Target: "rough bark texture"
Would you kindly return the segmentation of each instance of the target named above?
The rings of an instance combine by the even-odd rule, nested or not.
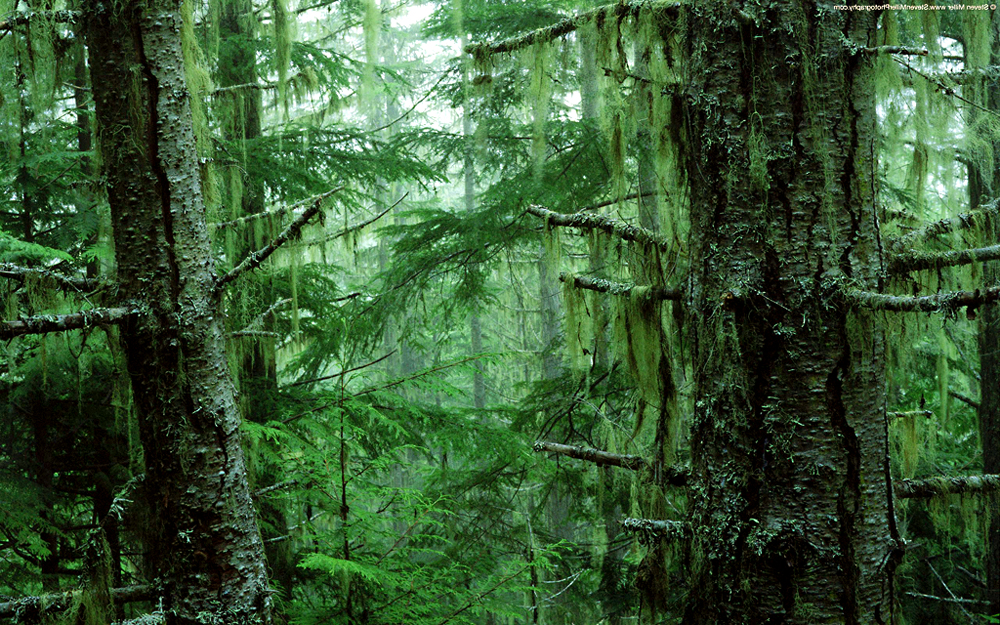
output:
[[[145,490],[149,516],[146,554],[161,586],[168,622],[181,624],[211,622],[242,623],[270,620],[263,551],[247,482],[233,382],[226,361],[216,274],[209,246],[180,37],[181,17],[178,0],[151,0],[145,3],[92,4],[88,7],[87,40],[90,49],[100,144],[112,215],[121,297],[141,312],[123,331],[146,465]]]
[[[851,52],[844,39],[866,47],[874,44],[874,13],[837,11],[830,4],[799,0],[722,3],[709,0],[695,4],[684,22],[689,60],[687,172],[691,189],[693,277],[686,327],[692,329],[696,396],[692,433],[690,584],[684,623],[887,623],[893,621],[893,572],[901,555],[890,494],[882,329],[870,313],[852,313],[828,301],[829,290],[842,282],[877,291],[881,254],[875,204],[875,112],[869,55]]]

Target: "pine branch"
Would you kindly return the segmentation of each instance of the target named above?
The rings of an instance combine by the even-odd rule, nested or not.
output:
[[[536,205],[529,205],[526,210],[530,213],[546,220],[547,225],[553,226],[570,227],[585,229],[597,229],[616,236],[624,240],[645,244],[652,244],[664,249],[669,247],[669,243],[657,234],[638,226],[634,226],[607,216],[593,215],[580,212],[569,214],[558,213]]]
[[[339,377],[348,373],[360,370],[376,364],[392,356],[397,350],[394,349],[384,355],[376,359],[360,365],[347,369],[342,370],[336,373],[294,382],[286,385],[282,388],[288,388],[327,380]]]
[[[675,1],[668,2],[658,1],[640,1],[628,3],[622,2],[603,6],[560,21],[550,26],[538,29],[522,35],[491,43],[469,44],[464,51],[478,60],[482,60],[496,54],[508,53],[540,43],[546,43],[570,33],[592,20],[602,18],[615,18],[619,20],[638,15],[640,9],[665,10],[672,19],[677,16],[680,3]]]
[[[533,452],[551,452],[603,465],[615,466],[635,471],[648,468],[648,462],[640,456],[615,454],[597,449],[575,446],[543,441],[536,441],[533,446]]]
[[[331,192],[317,198],[312,206],[307,209],[291,223],[274,239],[263,248],[255,252],[251,252],[239,265],[220,278],[216,286],[217,291],[243,274],[257,268],[272,254],[290,239],[296,236],[309,220],[321,210],[323,197]]]
[[[635,518],[626,518],[619,523],[625,531],[631,534],[637,534],[639,539],[640,543],[647,545],[653,544],[662,538],[671,541],[685,538],[689,529],[686,523],[678,521]]]
[[[0,263],[0,277],[24,282],[28,276],[36,276],[49,279],[57,283],[60,289],[64,291],[81,292],[96,290],[98,282],[82,278],[67,277],[46,269],[23,267],[9,263]]]
[[[7,321],[0,321],[0,340],[10,339],[20,335],[41,334],[88,328],[103,325],[116,325],[124,322],[137,311],[132,309],[120,308],[97,308],[75,313],[60,315],[43,315]]]
[[[209,225],[211,229],[220,230],[230,227],[242,225],[261,219],[271,217],[280,216],[293,211],[303,206],[321,201],[344,189],[343,185],[320,194],[294,203],[293,204],[249,215],[233,220]]]
[[[319,238],[302,242],[303,246],[317,245],[326,242],[332,241],[364,228],[380,219],[387,214],[397,206],[408,196],[409,192],[407,192],[391,205],[376,215],[368,219],[345,228],[336,233]]]
[[[983,493],[1000,490],[1000,475],[994,474],[985,474],[961,477],[943,477],[920,480],[903,479],[895,483],[895,493],[898,498],[926,498],[943,495],[954,494]]]
[[[854,289],[848,289],[843,292],[843,296],[848,304],[857,308],[901,312],[944,312],[953,315],[961,306],[974,308],[1000,299],[1000,287],[994,287],[985,290],[948,292],[924,296],[899,296]]]
[[[591,290],[617,296],[627,296],[639,285],[615,282],[599,278],[575,275],[562,272],[559,277],[560,281],[565,282],[572,280],[573,286],[580,289]],[[682,295],[680,290],[657,286],[650,289],[650,297],[655,300],[662,300],[679,301]]]
[[[1000,202],[994,200],[978,210],[967,213],[964,213],[928,224],[923,227],[892,240],[890,244],[894,249],[908,248],[913,246],[916,242],[928,241],[937,236],[958,230],[971,228],[984,225],[998,216]]]
[[[986,261],[1000,260],[1000,244],[985,247],[939,252],[927,252],[912,250],[889,255],[888,273],[899,274],[914,271],[951,267]]]
[[[40,615],[65,610],[70,606],[74,598],[82,592],[80,590],[36,596],[25,597],[12,601],[0,603],[0,617],[18,617],[20,622],[31,613]],[[126,603],[152,600],[154,593],[153,587],[145,585],[134,585],[125,587],[111,589],[112,600],[116,603]]]
[[[913,410],[915,411],[897,412],[887,412],[889,418],[922,417],[930,418],[934,416],[934,412],[929,410]]]

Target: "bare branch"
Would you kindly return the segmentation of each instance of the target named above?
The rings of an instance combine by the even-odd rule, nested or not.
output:
[[[344,185],[289,205],[245,216],[231,221],[212,224],[209,227],[216,230],[220,230],[230,227],[242,225],[260,219],[280,216],[309,204],[319,202],[336,193],[344,189]]]
[[[563,282],[571,281],[576,288],[611,294],[618,296],[628,296],[636,288],[644,288],[633,284],[615,282],[599,278],[569,274],[564,272],[558,277]],[[650,288],[650,297],[655,300],[662,300],[679,301],[682,295],[679,289],[669,289],[659,286]]]
[[[290,488],[299,484],[299,481],[295,479],[289,479],[257,490],[253,493],[253,497],[258,498],[271,492]]]
[[[574,227],[585,229],[598,229],[627,241],[633,241],[638,243],[655,245],[666,250],[669,246],[667,241],[659,235],[642,227],[634,226],[609,217],[584,213],[580,212],[569,214],[558,213],[536,205],[527,206],[527,212],[546,220],[547,224],[551,226]]]
[[[27,613],[47,613],[65,610],[70,606],[74,598],[79,595],[80,590],[45,595],[25,597],[17,600],[0,603],[0,617],[18,617]],[[152,587],[145,585],[134,585],[125,587],[111,589],[112,600],[116,603],[125,603],[151,600],[155,592]]]
[[[941,495],[954,494],[984,493],[1000,490],[1000,475],[991,474],[960,477],[941,477],[922,480],[915,480],[903,479],[895,483],[895,493],[898,498],[927,498]]]
[[[363,364],[328,375],[299,381],[285,385],[283,388],[288,388],[313,383],[330,379],[336,378],[345,374],[363,369],[378,363],[388,358],[396,352],[395,349],[376,359]]]
[[[536,441],[533,446],[534,452],[553,452],[573,458],[584,460],[602,465],[616,466],[635,471],[648,468],[648,463],[643,457],[632,455],[620,455],[596,449],[542,441]]]
[[[83,278],[68,277],[46,269],[23,267],[9,263],[0,263],[0,277],[21,281],[30,276],[36,276],[52,280],[64,291],[82,292],[95,290],[98,286],[97,282]]]
[[[979,606],[988,607],[989,601],[969,599],[956,597],[944,597],[909,591],[905,593],[909,596],[942,602],[960,603]]]
[[[689,529],[686,523],[678,521],[645,519],[641,518],[627,518],[621,521],[622,528],[628,533],[637,534],[640,542],[647,545],[652,544],[661,539],[676,540],[685,538]]]
[[[263,248],[255,252],[251,252],[240,264],[219,279],[216,287],[217,291],[241,275],[258,267],[272,254],[286,242],[297,235],[307,222],[321,210],[323,196],[319,196],[315,201],[313,205],[307,209],[291,223],[274,239]]]
[[[934,416],[934,412],[929,410],[913,410],[915,411],[897,412],[887,412],[889,418],[922,417],[930,418]]]
[[[852,307],[899,312],[942,312],[953,314],[960,308],[966,306],[974,308],[1000,299],[1000,287],[995,287],[984,290],[948,292],[924,296],[899,296],[847,288],[843,293],[845,299]]]
[[[0,321],[0,340],[10,339],[17,336],[33,334],[42,334],[94,327],[104,325],[113,325],[122,323],[138,311],[127,308],[97,308],[76,313],[60,315],[43,315],[8,321]]]

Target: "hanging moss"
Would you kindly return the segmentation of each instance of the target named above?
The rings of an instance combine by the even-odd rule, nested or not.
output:
[[[374,106],[375,100],[372,95],[373,91],[375,68],[379,59],[379,37],[382,26],[382,15],[377,0],[364,0],[364,15],[362,20],[365,54],[365,63],[359,92],[363,110]]]
[[[590,366],[589,358],[585,358],[585,351],[589,350],[593,340],[593,330],[592,317],[583,291],[574,286],[572,276],[568,276],[562,284],[563,298],[565,309],[564,317],[566,342],[570,355],[571,366],[576,369],[582,369]]]
[[[545,131],[545,125],[548,118],[552,95],[552,82],[548,74],[549,66],[550,45],[546,42],[530,47],[522,56],[522,61],[530,72],[530,82],[528,94],[528,101],[531,107],[533,119],[532,153],[535,179],[540,181],[547,152],[546,146],[547,139]]]
[[[275,53],[275,60],[278,77],[278,87],[279,99],[282,105],[285,117],[288,116],[289,103],[288,96],[288,72],[291,61],[291,45],[293,38],[292,30],[294,21],[287,8],[287,0],[271,0],[272,22]]]
[[[902,465],[901,470],[904,478],[912,478],[916,472],[918,455],[917,417],[909,414],[899,419],[899,424],[902,431],[901,436]]]

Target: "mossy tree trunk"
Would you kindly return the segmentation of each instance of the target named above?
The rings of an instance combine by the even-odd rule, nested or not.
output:
[[[224,349],[224,331],[213,258],[210,251],[181,45],[181,12],[178,0],[150,0],[144,3],[88,4],[86,25],[101,153],[111,209],[120,286],[119,295],[140,313],[122,330],[146,465],[145,490],[150,516],[147,554],[158,577],[169,624],[210,622],[243,623],[270,621],[264,556],[250,495],[240,436],[240,417]]]
[[[689,59],[687,172],[691,195],[692,285],[685,326],[690,329],[694,353],[695,409],[692,426],[690,589],[684,623],[892,623],[894,571],[902,553],[893,515],[888,459],[883,333],[877,316],[850,313],[830,295],[840,283],[876,291],[882,258],[875,199],[876,110],[871,80],[872,56],[850,46],[875,46],[876,14],[834,10],[830,5],[805,0],[723,3],[710,0],[694,5],[685,22]]]

